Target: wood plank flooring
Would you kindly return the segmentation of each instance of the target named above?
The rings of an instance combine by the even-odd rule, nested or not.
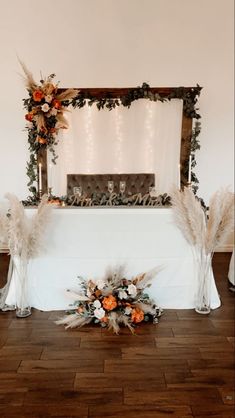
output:
[[[0,418],[47,418],[51,417],[70,418],[161,418],[165,417],[230,418],[234,416],[234,294],[229,289],[227,278],[228,265],[231,254],[225,253],[216,253],[214,260],[214,269],[217,285],[222,301],[222,307],[206,316],[197,314],[192,310],[165,310],[158,325],[145,324],[137,329],[137,335],[133,336],[124,328],[118,337],[93,325],[77,330],[65,331],[63,327],[55,325],[54,321],[59,316],[60,312],[42,312],[35,310],[28,319],[16,319],[14,312],[0,313]],[[0,255],[0,283],[5,281],[8,259],[7,255]]]

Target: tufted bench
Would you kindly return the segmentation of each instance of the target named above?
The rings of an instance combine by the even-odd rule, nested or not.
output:
[[[82,187],[82,192],[88,196],[95,192],[98,193],[104,193],[108,191],[108,181],[114,181],[114,192],[119,192],[119,185],[120,181],[126,181],[126,194],[130,193],[131,194],[142,193],[142,195],[149,192],[149,187],[155,186],[155,175],[152,173],[133,173],[129,174],[67,174],[67,195],[69,196],[74,193],[73,188],[76,187]]]

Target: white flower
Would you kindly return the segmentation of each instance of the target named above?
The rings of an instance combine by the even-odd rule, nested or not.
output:
[[[41,107],[42,111],[46,113],[47,112],[48,112],[50,108],[48,104],[46,103],[44,103]]]
[[[56,116],[57,114],[57,109],[56,108],[52,108],[50,113],[52,114],[50,115]]]
[[[124,312],[125,312],[126,315],[129,315],[131,313],[132,309],[131,307],[126,307]]]
[[[96,281],[96,285],[99,290],[102,290],[105,286],[105,281],[104,281],[101,279],[100,279]]]
[[[119,299],[127,299],[128,297],[128,295],[125,290],[120,290],[118,294]]]
[[[33,123],[32,122],[28,122],[27,125],[28,128],[31,129],[33,128]]]
[[[105,312],[103,308],[98,308],[94,310],[94,315],[97,319],[101,319],[105,316]]]
[[[137,293],[137,290],[135,285],[134,284],[130,284],[129,286],[128,284],[128,290],[127,288],[129,295],[131,295],[133,297],[135,297]]]
[[[101,306],[101,304],[99,300],[97,299],[93,302],[93,306],[96,308],[100,308]]]
[[[53,98],[53,96],[49,94],[45,96],[45,99],[47,103],[51,103],[51,102]]]

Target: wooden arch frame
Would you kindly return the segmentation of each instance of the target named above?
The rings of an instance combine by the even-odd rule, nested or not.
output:
[[[186,99],[182,99],[181,97],[174,96],[171,98],[175,98],[183,101],[182,123],[181,128],[181,147],[180,152],[181,180],[181,187],[187,185],[187,178],[185,174],[184,168],[188,161],[191,150],[191,144],[193,120],[193,117],[185,115],[184,109],[186,104]],[[132,89],[135,90],[134,88],[75,88],[78,89],[80,94],[83,94],[85,98],[94,97],[100,100],[109,98],[114,99],[119,99],[123,96],[128,94]],[[42,194],[47,193],[48,188],[47,167],[47,151],[46,147],[42,147],[38,150],[37,157],[37,164],[42,163]],[[149,87],[147,91],[153,94],[153,95],[157,94],[163,98],[169,99],[169,95],[173,94],[178,89],[174,87]],[[196,87],[181,87],[185,94],[193,92],[192,91]],[[59,93],[67,89],[58,89]],[[150,97],[146,97],[147,100]]]

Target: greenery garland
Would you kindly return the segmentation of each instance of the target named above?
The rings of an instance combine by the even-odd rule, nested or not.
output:
[[[80,91],[69,89],[58,93],[58,84],[51,83],[56,74],[52,74],[45,79],[40,80],[40,84],[37,84],[25,66],[21,63],[26,76],[26,84],[29,95],[28,99],[23,99],[24,108],[28,112],[25,116],[27,123],[26,129],[28,133],[28,140],[30,157],[26,169],[29,180],[28,185],[31,195],[27,199],[28,204],[37,203],[38,199],[38,194],[37,189],[33,184],[38,180],[37,167],[37,156],[40,150],[47,149],[52,153],[53,157],[52,162],[56,164],[57,154],[56,156],[55,148],[58,142],[57,137],[58,131],[62,128],[66,128],[66,120],[63,116],[63,112],[70,106],[74,108],[81,108],[87,105],[89,106],[96,105],[98,110],[105,109],[111,110],[121,105],[129,108],[133,102],[139,99],[144,98],[155,102],[159,101],[163,102],[175,99],[179,99],[183,100],[183,112],[185,116],[196,120],[190,141],[190,152],[192,155],[192,167],[196,166],[195,153],[200,147],[198,137],[201,128],[199,123],[200,115],[196,106],[202,88],[198,85],[190,89],[186,89],[182,87],[170,89],[170,93],[154,93],[147,83],[143,83],[141,87],[131,88],[126,93],[116,97],[112,97],[110,93],[105,91],[100,95],[92,95],[89,89]],[[198,187],[198,179],[192,171],[192,178],[193,188],[196,193]],[[187,176],[188,170],[188,162],[186,162],[182,172]]]

